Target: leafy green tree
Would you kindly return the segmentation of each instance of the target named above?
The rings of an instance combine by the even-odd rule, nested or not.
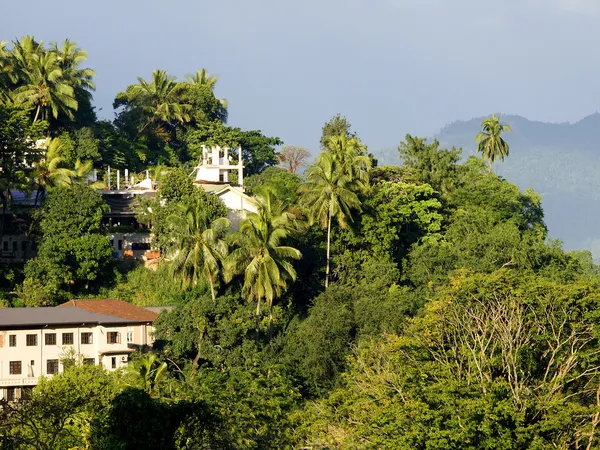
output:
[[[42,377],[26,402],[7,402],[0,399],[0,442],[5,448],[50,450],[76,448],[90,448],[92,423],[103,421],[102,412],[107,410],[119,387],[119,382],[116,374],[107,372],[102,366],[86,365],[75,365],[62,373],[55,375],[50,379]]]
[[[228,247],[223,237],[232,224],[227,218],[221,217],[210,221],[210,214],[201,202],[194,202],[181,207],[178,214],[170,216],[169,220],[172,227],[172,239],[177,243],[170,249],[173,254],[172,269],[174,273],[181,274],[184,286],[197,284],[201,274],[209,283],[213,300],[216,300],[216,292],[219,282],[222,264],[228,252]]]
[[[407,133],[404,141],[400,143],[398,150],[402,159],[404,168],[407,168],[418,181],[428,184],[442,194],[448,194],[453,188],[458,181],[458,165],[462,150],[453,148],[449,150],[439,148],[439,142],[436,140],[428,144],[425,139],[414,137]]]
[[[68,188],[56,188],[51,191],[44,206],[43,217],[40,223],[42,235],[37,257],[26,264],[25,271],[26,278],[22,295],[26,303],[33,297],[36,289],[47,281],[47,277],[37,278],[39,273],[36,268],[40,265],[53,267],[48,273],[55,282],[59,282],[63,289],[76,292],[89,289],[95,283],[106,282],[106,272],[110,265],[112,250],[108,236],[104,235],[101,225],[102,214],[109,209],[98,193],[80,183]]]
[[[493,116],[482,121],[482,131],[478,133],[475,140],[477,144],[477,152],[482,154],[483,158],[488,161],[490,169],[491,170],[492,164],[498,159],[503,161],[505,157],[509,155],[509,147],[507,142],[502,137],[503,132],[510,132],[512,128],[507,124],[501,124],[498,117],[495,115],[491,115]]]
[[[355,133],[351,131],[352,126],[346,117],[338,113],[337,115],[327,122],[326,122],[322,128],[322,135],[320,141],[322,151],[328,148],[328,141],[331,137],[342,136],[349,138],[357,137]]]
[[[287,288],[288,284],[296,279],[296,272],[291,261],[301,259],[301,253],[292,247],[281,244],[295,232],[295,216],[286,210],[286,204],[276,199],[271,191],[266,190],[259,198],[258,213],[249,213],[246,218],[242,221],[239,232],[230,234],[231,243],[237,248],[232,250],[226,261],[226,279],[231,280],[236,274],[243,274],[242,295],[250,301],[257,301],[256,316],[256,337],[257,343],[259,338],[259,321],[261,310],[261,300],[265,300],[269,308],[269,333],[272,334],[272,319],[273,303],[283,292]]]
[[[275,196],[279,199],[291,205],[296,203],[299,198],[299,193],[301,184],[301,180],[298,176],[294,175],[287,171],[277,167],[268,167],[258,174],[251,175],[245,179],[245,187],[250,195],[259,195],[262,189],[271,189]]]

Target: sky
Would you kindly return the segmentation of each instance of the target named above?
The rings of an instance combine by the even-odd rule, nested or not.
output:
[[[140,76],[149,80],[153,69],[164,69],[180,79],[202,67],[219,76],[215,94],[229,101],[229,124],[244,129],[260,129],[267,135],[280,137],[286,144],[304,146],[316,153],[322,124],[338,112],[348,117],[357,133],[370,149],[396,147],[406,133],[429,137],[454,120],[487,115],[493,112],[518,114],[534,120],[558,122],[576,121],[600,108],[600,60],[598,56],[600,0],[510,0],[494,1],[468,0],[170,0],[103,0],[97,3],[84,0],[8,0],[2,5],[0,40],[8,41],[29,34],[46,43],[70,38],[89,52],[88,66],[97,71],[95,101],[99,118],[113,118],[112,99]]]

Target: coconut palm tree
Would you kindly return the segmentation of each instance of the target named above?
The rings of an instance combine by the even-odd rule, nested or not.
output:
[[[196,71],[195,75],[187,75],[186,77],[189,83],[195,85],[208,86],[213,92],[219,76],[214,75],[210,76],[205,68]],[[227,99],[217,98],[221,106],[226,110],[228,106]]]
[[[191,106],[180,102],[178,96],[180,89],[180,84],[176,82],[174,78],[167,75],[166,71],[160,70],[155,70],[149,82],[138,76],[138,84],[130,86],[125,93],[121,93],[117,95],[117,102],[122,101],[128,102],[140,106],[145,117],[145,121],[141,125],[139,131],[143,131],[147,127],[152,125],[156,127],[159,131],[163,129],[165,125],[174,122],[184,123],[190,121],[189,110]]]
[[[50,140],[45,154],[41,161],[36,164],[33,180],[37,187],[35,205],[37,206],[39,200],[43,199],[45,193],[55,187],[63,187],[69,185],[74,174],[73,170],[66,167],[64,157],[65,143],[57,137]]]
[[[174,274],[181,274],[184,287],[191,285],[196,285],[202,274],[210,285],[212,298],[216,300],[216,289],[221,271],[222,263],[228,252],[228,247],[223,238],[226,232],[230,228],[231,224],[227,218],[218,218],[210,223],[208,214],[203,204],[199,202],[193,202],[181,208],[180,214],[170,216],[169,220],[173,233],[173,237],[175,244],[173,248],[174,256],[171,267]]]
[[[370,166],[370,159],[364,153],[364,148],[356,138],[348,138],[341,136],[328,139],[328,149],[321,153],[316,162],[309,170],[307,174],[307,181],[301,201],[307,210],[310,223],[318,222],[327,232],[326,269],[325,288],[329,285],[332,222],[334,218],[340,228],[346,228],[349,220],[352,221],[352,210],[361,211],[361,202],[358,194],[366,188],[368,182]]]
[[[74,89],[65,77],[61,68],[58,55],[53,52],[45,51],[41,43],[37,43],[31,36],[27,36],[20,41],[18,39],[14,44],[12,53],[14,66],[12,78],[19,85],[15,90],[14,99],[16,103],[27,103],[36,107],[34,122],[40,118],[47,119],[50,111],[55,119],[60,113],[67,115],[70,119],[74,118],[73,111],[78,110],[78,103],[74,96]]]
[[[51,43],[51,50],[57,57],[58,63],[63,73],[64,78],[74,89],[77,97],[80,95],[91,102],[92,96],[91,91],[95,91],[95,85],[92,80],[96,73],[95,71],[89,68],[80,68],[80,65],[87,61],[87,52],[78,47],[76,43],[67,38],[59,48],[56,42]]]
[[[258,197],[259,204],[257,213],[249,213],[240,226],[239,232],[232,233],[229,238],[235,248],[229,255],[226,261],[226,280],[230,281],[235,275],[243,274],[243,282],[242,295],[249,300],[257,303],[255,320],[256,336],[257,343],[259,338],[259,322],[261,310],[261,301],[266,301],[269,308],[269,337],[272,333],[272,312],[274,300],[281,296],[290,282],[295,281],[297,275],[291,261],[301,259],[301,252],[293,247],[282,245],[285,240],[296,230],[296,217],[285,209],[286,205],[270,191],[265,190]]]
[[[505,157],[509,155],[509,147],[506,141],[502,137],[503,132],[510,132],[512,128],[507,124],[501,124],[498,117],[495,115],[491,115],[493,116],[482,121],[482,131],[478,133],[475,140],[477,144],[477,152],[481,153],[483,158],[487,160],[489,164],[490,170],[492,170],[492,164],[499,158],[502,162]]]

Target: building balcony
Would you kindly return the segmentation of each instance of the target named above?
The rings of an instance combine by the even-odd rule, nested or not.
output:
[[[32,386],[37,386],[39,378],[37,375],[36,377],[14,378],[8,378],[0,379],[0,387],[9,387]]]

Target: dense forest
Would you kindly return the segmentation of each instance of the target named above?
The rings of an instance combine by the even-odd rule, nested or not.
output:
[[[472,137],[480,154],[461,162],[461,150],[407,134],[398,146],[401,166],[380,166],[345,117],[338,115],[325,124],[314,163],[306,168],[309,153],[254,130],[246,131],[227,125],[227,101],[214,96],[215,78],[202,69],[182,82],[159,70],[115,95],[115,121],[97,121],[92,104],[94,71],[83,67],[87,55],[71,41],[46,46],[29,37],[0,46],[0,198],[8,227],[30,235],[38,255],[23,266],[2,267],[3,307],[54,305],[73,297],[115,297],[140,305],[174,305],[157,318],[154,351],[133,357],[126,371],[109,372],[100,366],[83,365],[71,354],[67,371],[37,385],[28,401],[0,404],[0,449],[280,449],[595,449],[600,448],[600,326],[600,272],[588,251],[565,252],[547,233],[540,196],[495,174],[493,162],[509,157],[510,129],[494,116],[483,121],[480,134]],[[158,182],[157,200],[139,211],[138,220],[152,225],[153,245],[165,255],[156,271],[112,259],[102,215],[107,208],[94,185],[87,183],[89,171],[107,166],[155,171]],[[258,212],[250,214],[232,231],[223,203],[195,188],[187,174],[203,144],[240,145],[248,172],[247,189],[258,201]],[[12,201],[15,192],[33,192],[39,207],[26,217]],[[39,150],[37,140],[50,138],[48,149]]]

